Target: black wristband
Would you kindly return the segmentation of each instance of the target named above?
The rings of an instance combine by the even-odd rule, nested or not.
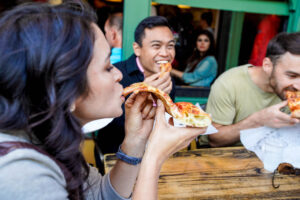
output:
[[[121,145],[120,144],[117,154],[116,152],[116,157],[121,160],[127,163],[132,165],[136,165],[140,163],[141,163],[142,159],[143,158],[138,158],[126,155],[121,149]]]

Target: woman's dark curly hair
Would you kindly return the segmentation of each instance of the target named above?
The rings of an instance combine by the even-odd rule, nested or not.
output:
[[[193,53],[189,58],[187,61],[187,65],[188,65],[190,69],[189,72],[193,72],[199,62],[207,56],[215,56],[215,43],[213,34],[210,31],[206,30],[201,30],[196,34],[195,41],[194,39],[195,43],[194,43],[195,47]],[[201,35],[205,35],[209,38],[210,42],[210,45],[207,51],[202,55],[201,55],[199,50],[197,48],[197,43],[198,37]]]
[[[70,199],[83,199],[83,184],[90,172],[79,147],[83,137],[79,121],[70,111],[70,107],[79,96],[85,95],[88,89],[87,76],[87,68],[92,58],[95,36],[91,24],[96,21],[96,15],[83,3],[70,2],[55,6],[38,3],[24,4],[4,13],[0,19],[0,130],[9,132],[23,130],[31,137],[38,139],[43,149],[60,162],[70,171],[71,177],[67,178],[67,188]]]

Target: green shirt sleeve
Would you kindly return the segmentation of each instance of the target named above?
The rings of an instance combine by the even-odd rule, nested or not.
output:
[[[236,113],[234,93],[233,87],[231,87],[230,81],[226,81],[222,80],[225,78],[221,78],[223,79],[216,80],[211,89],[207,104],[206,111],[207,112],[211,114],[213,122],[224,125],[229,125],[233,123]]]

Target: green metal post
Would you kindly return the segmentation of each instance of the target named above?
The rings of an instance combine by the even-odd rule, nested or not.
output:
[[[289,10],[290,14],[289,15],[289,19],[288,23],[287,32],[299,32],[300,30],[300,0],[290,0],[289,3]]]
[[[270,0],[153,0],[153,2],[156,2],[161,4],[172,5],[176,5],[180,4],[184,5],[188,5],[192,7],[204,8],[215,9],[225,10],[229,11],[242,12],[252,13],[269,14],[283,15],[287,16],[289,13],[288,7],[288,3],[286,1]]]
[[[151,4],[151,0],[124,0],[124,19],[123,24],[124,22],[123,33],[123,37],[122,50],[123,48],[122,55],[122,59],[124,60],[128,58],[133,52],[132,43],[133,45],[134,39],[134,32],[137,25],[141,20],[150,15]]]
[[[232,15],[230,29],[228,47],[227,51],[226,66],[226,70],[227,70],[238,65],[238,61],[240,46],[242,33],[244,18],[244,13],[242,12],[233,12]]]

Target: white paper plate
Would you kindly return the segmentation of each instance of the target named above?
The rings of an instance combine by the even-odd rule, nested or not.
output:
[[[84,133],[89,133],[100,129],[104,127],[110,123],[114,118],[105,118],[103,119],[95,120],[88,123],[83,126],[82,129]]]

